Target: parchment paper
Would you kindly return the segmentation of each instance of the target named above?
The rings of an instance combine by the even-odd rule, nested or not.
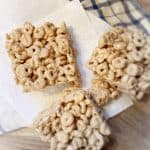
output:
[[[0,0],[0,20],[1,18],[0,27],[0,34],[4,33],[10,30],[10,29],[19,25],[26,20],[31,21],[36,21],[45,16],[49,14],[57,9],[62,7],[63,6],[69,1],[66,0]]]
[[[60,9],[49,15],[45,17],[44,13],[39,22],[31,18],[30,19],[31,22],[37,25],[42,23],[45,21],[51,21],[55,23],[55,24],[59,24],[63,21],[65,21],[68,27],[71,34],[72,39],[74,43],[74,47],[78,50],[78,66],[80,69],[81,74],[83,83],[83,88],[87,89],[90,87],[90,83],[92,78],[92,73],[85,67],[87,61],[96,45],[100,35],[101,35],[107,30],[111,28],[108,24],[100,20],[94,16],[89,14],[86,14],[78,0],[69,3]],[[44,91],[38,92],[27,93],[23,93],[20,86],[16,85],[10,63],[7,53],[4,47],[4,35],[2,35],[0,41],[0,86],[0,96],[5,97],[5,98],[21,116],[24,120],[24,126],[27,126],[31,124],[33,119],[37,114],[39,112],[45,108],[52,106],[54,106],[50,108],[54,108],[57,105],[60,92],[62,90],[63,86],[45,89]],[[104,113],[108,119],[109,118],[117,114],[132,105],[131,99],[122,97],[119,101],[115,101],[111,104],[106,107]],[[28,20],[28,16],[27,18],[21,19],[16,23],[20,24],[20,22]],[[8,29],[4,30],[7,31]]]

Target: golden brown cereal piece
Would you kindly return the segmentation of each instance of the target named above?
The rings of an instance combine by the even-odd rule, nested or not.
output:
[[[21,37],[20,39],[22,44],[25,46],[23,47],[27,47],[31,46],[32,42],[32,38],[30,34],[26,33],[24,33]]]
[[[45,22],[43,26],[46,34],[46,37],[50,37],[55,36],[55,32],[56,28],[52,23],[48,22],[46,22],[46,24]]]
[[[140,74],[140,70],[138,66],[139,65],[134,64],[130,64],[127,66],[127,70],[126,70],[128,75],[132,76],[136,76]]]
[[[65,91],[60,99],[60,103],[55,112],[51,113],[50,114],[50,109],[45,109],[42,113],[38,115],[36,119],[34,120],[33,125],[36,130],[39,134],[42,140],[50,142],[50,149],[56,149],[54,150],[61,149],[85,149],[88,147],[99,149],[99,150],[102,149],[108,139],[110,134],[111,134],[110,129],[101,114],[99,114],[93,104],[89,94],[85,91],[80,89],[74,89],[76,88],[72,89],[68,89]],[[80,112],[80,107],[84,107],[84,112],[81,108]],[[77,104],[79,108],[79,109],[76,108]],[[89,114],[89,107],[90,109],[90,117]],[[66,112],[66,108],[67,106],[67,110]]]
[[[27,55],[31,57],[37,56],[38,58],[40,53],[40,48],[38,47],[39,46],[33,45],[27,49]]]
[[[43,77],[39,77],[36,81],[35,79],[34,86],[34,88],[38,90],[39,90],[43,89],[46,85],[46,81]]]
[[[23,26],[14,30],[6,35],[6,47],[8,51],[8,54],[12,62],[12,65],[17,83],[22,85],[24,90],[29,92],[42,89],[48,86],[56,85],[62,83],[68,83],[72,86],[80,86],[80,78],[78,70],[76,64],[76,59],[75,50],[72,45],[70,38],[69,33],[64,22],[60,27],[55,27],[53,23],[47,22],[40,27],[36,27],[29,22],[25,22]],[[29,70],[33,71],[26,77]],[[29,66],[29,68],[24,68],[19,66]],[[28,69],[26,73],[25,69]],[[28,80],[28,82],[25,81]]]
[[[49,50],[46,48],[42,48],[40,51],[39,58],[48,58],[49,54]]]
[[[126,60],[124,58],[118,57],[112,60],[112,66],[118,69],[120,69],[124,68],[126,64]]]
[[[31,34],[33,33],[34,27],[30,22],[25,22],[23,26],[22,30],[26,35],[26,33]]]
[[[39,27],[35,29],[33,34],[34,38],[41,39],[44,35],[44,28],[43,27]]]
[[[16,42],[18,42],[20,39],[22,34],[20,29],[17,29],[15,30],[11,33],[9,38]]]
[[[106,75],[108,71],[108,66],[106,62],[103,63],[99,65],[98,65],[96,70],[97,74],[99,74],[101,76]]]
[[[124,42],[118,42],[114,43],[114,49],[117,50],[124,50],[126,47],[126,43]]]
[[[19,77],[29,77],[32,73],[32,69],[29,65],[23,64],[21,64],[17,66],[16,69],[16,75]]]

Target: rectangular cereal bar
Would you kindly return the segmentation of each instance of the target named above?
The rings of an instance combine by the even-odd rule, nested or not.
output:
[[[72,46],[69,33],[64,22],[60,27],[55,27],[53,23],[47,22],[40,27],[36,27],[29,22],[25,22],[23,26],[19,28],[13,30],[8,34],[6,36],[6,47],[8,51],[9,56],[11,60],[13,69],[15,76],[16,82],[23,86],[24,91],[28,92],[42,89],[48,86],[54,85],[62,83],[69,83],[74,86],[80,86],[80,79],[78,70],[76,64],[76,59],[75,50]]]

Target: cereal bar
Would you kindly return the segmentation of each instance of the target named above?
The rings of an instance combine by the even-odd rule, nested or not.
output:
[[[50,112],[50,108],[44,111],[35,119],[34,124],[33,122],[34,127],[40,135],[43,140],[45,141],[49,141],[50,145],[50,150],[60,150],[64,149],[71,150],[85,149],[90,150],[88,149],[98,150],[102,149],[108,140],[111,132],[102,115],[97,112],[90,98],[90,95],[86,92],[80,89],[67,89],[63,95],[59,106],[55,112],[53,113]]]
[[[78,70],[76,64],[76,59],[75,50],[72,45],[68,31],[66,26],[64,22],[60,27],[53,26],[55,25],[49,22],[45,22],[42,26],[36,27],[29,22],[25,22],[21,28],[14,29],[10,33],[6,35],[6,47],[8,51],[8,54],[11,60],[14,73],[15,77],[17,83],[23,86],[24,91],[28,92],[33,91],[44,89],[45,87],[62,83],[69,83],[74,86],[80,86],[80,79]]]
[[[103,35],[103,37],[99,39],[98,45],[94,50],[92,55],[87,65],[90,70],[92,70],[94,75],[93,84],[95,86],[99,85],[99,87],[105,88],[101,84],[102,81],[105,81],[105,84],[110,85],[117,93],[114,95],[120,95],[118,94],[122,92],[127,93],[135,100],[140,100],[147,91],[149,91],[150,85],[150,76],[147,74],[150,74],[149,68],[150,64],[150,48],[149,50],[150,42],[150,37],[142,32],[142,31],[136,28],[130,29],[126,29],[122,27],[117,27]],[[108,93],[111,93],[110,89],[107,85],[104,90],[108,90]],[[112,96],[108,94],[109,100],[105,99],[108,103]],[[143,78],[144,75],[147,78]]]

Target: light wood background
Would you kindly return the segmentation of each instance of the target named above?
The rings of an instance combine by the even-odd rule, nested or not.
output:
[[[150,96],[146,96],[148,97],[143,98],[143,101],[137,103],[132,107],[127,110],[116,117],[108,121],[112,129],[112,135],[110,143],[103,149],[108,150],[150,150]],[[33,129],[29,128],[25,128],[17,131],[0,136],[0,150],[48,150],[49,147],[48,143],[41,142],[40,139],[34,131]],[[139,1],[146,11],[150,11],[150,0],[139,0]]]

